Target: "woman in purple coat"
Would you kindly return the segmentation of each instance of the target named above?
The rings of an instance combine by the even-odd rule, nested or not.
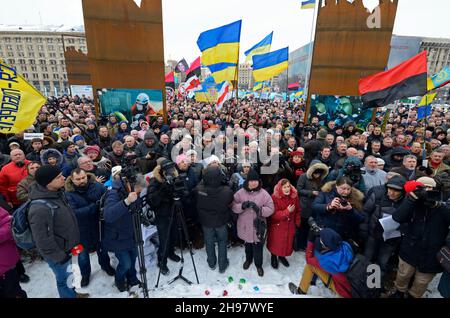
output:
[[[19,258],[19,253],[12,235],[11,228],[11,216],[7,211],[0,207],[0,298],[26,298],[27,294],[21,288],[19,282],[19,276],[15,268]]]
[[[260,235],[264,228],[262,222],[266,223],[266,218],[273,214],[274,210],[274,205],[271,197],[268,192],[261,188],[262,183],[257,172],[251,170],[248,175],[243,188],[238,191],[234,196],[232,207],[233,212],[238,214],[237,229],[239,238],[245,241],[245,248],[246,260],[242,266],[246,271],[254,260],[257,271],[259,276],[263,276],[264,272],[262,267],[263,259],[263,252],[264,240],[259,239],[266,235]],[[257,217],[259,217],[260,222],[256,221]],[[255,226],[258,225],[258,230]]]

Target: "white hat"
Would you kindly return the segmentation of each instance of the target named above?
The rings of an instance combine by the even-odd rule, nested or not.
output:
[[[384,165],[385,163],[385,161],[381,158],[377,158],[377,164],[380,165]]]
[[[269,129],[268,128],[267,133],[274,134],[274,130],[273,129]]]
[[[208,165],[214,162],[216,162],[220,163],[220,159],[217,156],[213,155],[211,156],[207,159],[207,163]]]
[[[426,187],[430,187],[435,188],[437,185],[436,181],[432,178],[428,177],[422,177],[416,180],[416,181],[421,183],[425,185]]]
[[[114,166],[112,169],[112,177],[114,178],[119,174],[121,173],[122,169],[122,167],[120,166]]]
[[[186,156],[190,156],[193,155],[197,156],[197,152],[195,150],[191,149],[192,150],[188,150],[186,153]]]

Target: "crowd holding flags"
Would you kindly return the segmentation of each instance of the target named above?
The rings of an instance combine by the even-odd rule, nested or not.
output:
[[[0,59],[0,115],[1,119],[0,124],[0,133],[19,133],[25,130],[35,122],[37,114],[46,101],[45,97],[22,77],[15,69],[9,66]]]

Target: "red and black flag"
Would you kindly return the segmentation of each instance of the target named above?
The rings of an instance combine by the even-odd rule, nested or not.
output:
[[[295,82],[297,83],[292,83],[288,84],[288,90],[291,91],[296,91],[298,90],[300,86],[299,82]]]
[[[200,57],[198,57],[190,66],[189,70],[186,73],[186,80],[195,75],[199,78],[200,78],[201,72],[201,64]]]
[[[427,52],[425,51],[391,69],[380,73],[360,79],[359,84],[359,91],[365,108],[372,108],[385,106],[397,100],[409,97],[425,95],[427,92]]]
[[[168,87],[172,87],[170,88],[175,89],[174,73],[173,71],[169,73],[165,76],[165,86]]]
[[[175,72],[180,73],[186,73],[189,67],[185,59],[184,58],[178,62],[175,68]]]

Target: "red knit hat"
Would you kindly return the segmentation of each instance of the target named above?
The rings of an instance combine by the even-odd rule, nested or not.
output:
[[[294,151],[290,153],[291,158],[292,157],[297,156],[303,157],[304,156],[304,152],[300,151]]]
[[[423,183],[412,180],[405,183],[404,188],[406,193],[408,194],[412,192],[418,188],[416,187],[424,186],[424,184]]]

